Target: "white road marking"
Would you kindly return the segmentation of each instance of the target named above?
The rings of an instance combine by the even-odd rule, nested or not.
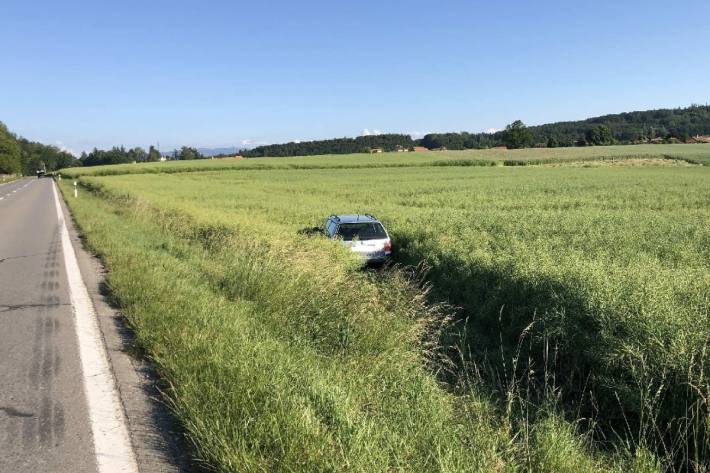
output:
[[[67,275],[82,368],[84,387],[87,399],[98,473],[137,473],[138,469],[125,420],[125,416],[121,405],[94,309],[81,275],[76,257],[63,216],[57,191],[56,184],[52,183],[57,215],[60,227],[63,254]]]

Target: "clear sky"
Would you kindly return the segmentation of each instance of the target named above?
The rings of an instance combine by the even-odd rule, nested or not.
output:
[[[584,118],[607,113],[710,102],[710,3],[706,0],[673,2],[650,0],[575,2],[570,0],[540,1],[336,1],[119,1],[3,0],[0,8],[0,117],[16,134],[76,151],[120,145],[145,147],[159,142],[162,151],[185,145],[209,147],[352,136],[368,131],[419,133],[439,131],[479,131],[501,127],[518,118],[529,124]]]

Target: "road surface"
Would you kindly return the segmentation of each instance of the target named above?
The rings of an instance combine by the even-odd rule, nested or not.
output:
[[[66,229],[58,214],[58,206],[52,180],[31,178],[0,185],[0,472],[86,472],[111,471],[101,465],[108,460],[98,452],[95,409],[87,399],[92,396],[84,374],[87,370],[86,351],[82,346],[77,328],[75,281],[67,276],[67,265],[72,266],[67,253],[75,260],[73,250],[67,251]]]

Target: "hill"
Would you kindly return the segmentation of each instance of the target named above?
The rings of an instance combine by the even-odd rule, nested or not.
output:
[[[648,110],[605,115],[576,121],[559,122],[526,127],[531,134],[530,145],[540,147],[558,147],[617,144],[635,144],[651,142],[685,142],[695,135],[710,135],[710,105],[692,105],[685,108]],[[352,138],[346,138],[260,146],[245,152],[244,156],[255,157],[271,156],[275,157],[323,154],[341,154],[367,152],[374,148],[382,148],[386,151],[395,149],[398,145],[406,148],[417,145],[432,149],[444,148],[449,150],[482,149],[506,145],[506,130],[493,133],[433,133],[425,135],[422,139],[414,141],[409,135],[391,134]]]
[[[248,157],[261,157],[270,156],[277,157],[333,154],[367,153],[374,150],[393,151],[400,149],[410,149],[416,146],[410,135],[400,134],[381,134],[377,135],[360,136],[355,138],[342,138],[314,141],[291,142],[284,144],[279,144],[259,146],[249,150],[245,150],[242,155]]]
[[[647,142],[658,138],[663,139],[675,138],[681,141],[687,141],[690,136],[710,134],[710,106],[693,105],[686,108],[660,109],[645,111],[636,111],[595,117],[580,121],[560,122],[530,127],[537,143],[546,143],[549,137],[556,138],[561,145],[571,146],[582,142],[586,144],[588,132],[600,125],[608,127],[611,131],[614,139],[621,143],[636,143]]]

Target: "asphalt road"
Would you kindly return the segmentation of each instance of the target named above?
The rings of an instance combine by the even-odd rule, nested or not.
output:
[[[0,472],[93,472],[97,470],[86,398],[83,390],[81,361],[79,355],[60,236],[60,228],[52,188],[53,180],[31,178],[0,185]]]

